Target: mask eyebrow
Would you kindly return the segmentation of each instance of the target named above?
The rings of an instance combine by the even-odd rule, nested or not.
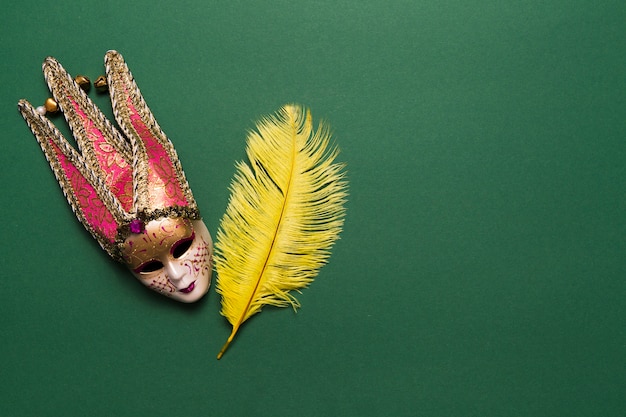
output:
[[[162,262],[154,259],[152,259],[143,263],[133,270],[135,273],[140,274],[144,274],[153,272],[157,271],[162,268],[164,266]]]
[[[195,232],[192,231],[191,236],[183,238],[178,241],[171,247],[170,254],[176,259],[182,256],[188,251],[192,244],[195,239]]]

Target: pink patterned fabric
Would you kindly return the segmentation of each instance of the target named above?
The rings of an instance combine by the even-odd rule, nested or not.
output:
[[[98,232],[105,236],[113,244],[116,238],[118,225],[113,216],[107,209],[97,194],[95,190],[73,164],[66,157],[55,143],[53,139],[49,139],[49,144],[53,148],[60,165],[63,173],[70,183],[74,195],[78,201],[78,205],[87,223],[93,227]]]
[[[188,202],[185,198],[184,193],[178,181],[172,161],[164,148],[152,134],[141,118],[133,104],[129,96],[127,102],[131,124],[141,138],[146,148],[149,165],[148,174],[149,198],[151,208],[165,208],[171,206],[187,206]]]
[[[102,170],[107,175],[104,179],[107,185],[120,202],[125,211],[131,211],[133,204],[133,179],[131,167],[117,151],[114,146],[108,142],[102,132],[98,129],[72,97],[68,97],[81,121],[89,139],[92,143],[97,160]]]

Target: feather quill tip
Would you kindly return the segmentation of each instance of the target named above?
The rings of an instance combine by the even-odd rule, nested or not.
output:
[[[297,105],[287,105],[275,114],[261,120],[247,138],[248,163],[240,162],[236,164],[237,171],[231,185],[231,194],[227,209],[217,234],[215,263],[217,275],[216,291],[223,297],[221,313],[233,327],[230,336],[216,358],[221,358],[230,345],[242,324],[266,305],[299,308],[299,303],[290,292],[304,288],[313,281],[322,266],[328,262],[332,246],[338,238],[343,226],[347,193],[347,181],[345,177],[345,164],[334,162],[340,150],[330,144],[331,135],[328,126],[322,123],[314,130],[310,112]]]

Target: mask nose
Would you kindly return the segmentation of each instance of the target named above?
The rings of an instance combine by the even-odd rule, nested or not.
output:
[[[182,265],[176,262],[168,262],[166,265],[166,269],[169,279],[173,282],[177,282],[181,280],[185,276],[186,272],[186,268]]]

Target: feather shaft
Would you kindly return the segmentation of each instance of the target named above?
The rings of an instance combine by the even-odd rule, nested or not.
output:
[[[217,235],[216,250],[217,291],[222,297],[222,314],[232,325],[232,332],[218,355],[218,360],[229,347],[242,324],[266,305],[281,307],[291,306],[296,310],[300,305],[290,291],[306,287],[313,280],[330,256],[330,250],[342,229],[347,185],[343,171],[344,165],[333,161],[339,153],[337,147],[329,148],[330,133],[323,124],[314,133],[310,113],[295,105],[284,106],[275,116],[266,118],[257,124],[257,130],[248,135],[247,152],[249,164],[240,162],[236,165],[237,171],[231,186],[231,197]]]

